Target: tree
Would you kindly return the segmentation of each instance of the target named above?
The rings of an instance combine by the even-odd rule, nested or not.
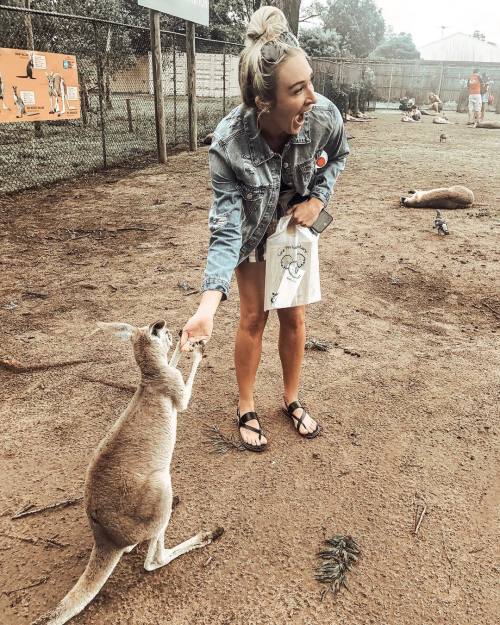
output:
[[[485,41],[486,38],[485,35],[478,30],[475,30],[472,35],[472,37],[477,39],[481,41]]]
[[[391,34],[385,38],[385,39],[374,51],[370,53],[370,58],[401,59],[416,59],[420,58],[420,54],[414,43],[410,33],[402,32],[398,34]]]
[[[305,29],[301,29],[299,39],[301,45],[308,55],[312,57],[341,57],[340,36],[335,30],[326,30],[320,26],[316,26]]]
[[[340,36],[341,48],[350,51],[355,57],[362,58],[368,56],[382,40],[385,32],[385,22],[380,9],[375,4],[373,0],[327,0],[327,4],[323,11],[323,21],[326,29],[335,30]]]

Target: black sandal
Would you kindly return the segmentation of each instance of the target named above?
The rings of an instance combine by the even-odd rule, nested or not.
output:
[[[301,437],[308,439],[313,439],[319,435],[321,431],[321,427],[319,423],[317,423],[316,428],[313,432],[308,432],[307,434],[303,434],[299,431],[301,426],[305,427],[303,421],[307,413],[305,408],[298,400],[293,402],[288,405],[285,404],[286,408],[282,409],[284,414],[291,419],[293,423],[295,428]],[[302,416],[298,417],[293,414],[295,410],[299,409],[299,408],[303,410]]]
[[[256,413],[251,411],[244,414],[240,416],[239,408],[237,408],[237,418],[238,428],[244,428],[259,434],[259,441],[261,440],[263,433]],[[240,434],[241,439],[244,447],[248,450],[255,452],[263,452],[267,447],[267,443],[262,444],[258,445],[253,445],[244,441]],[[247,425],[247,423],[252,420],[257,420],[259,427],[257,428]]]

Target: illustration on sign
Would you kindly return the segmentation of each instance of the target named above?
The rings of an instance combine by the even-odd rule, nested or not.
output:
[[[34,52],[14,49],[0,48],[0,123],[8,123],[24,121],[47,121],[57,119],[78,119],[80,115],[79,89],[76,56],[43,52]]]

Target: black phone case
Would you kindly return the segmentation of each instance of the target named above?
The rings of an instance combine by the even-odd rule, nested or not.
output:
[[[319,234],[325,230],[328,226],[332,222],[333,218],[325,209],[322,209],[317,219],[310,228],[314,233]]]

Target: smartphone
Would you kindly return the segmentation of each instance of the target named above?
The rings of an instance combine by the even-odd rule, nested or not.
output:
[[[333,218],[325,209],[322,209],[317,219],[309,229],[316,234],[319,234],[324,231],[327,227],[332,222]]]

